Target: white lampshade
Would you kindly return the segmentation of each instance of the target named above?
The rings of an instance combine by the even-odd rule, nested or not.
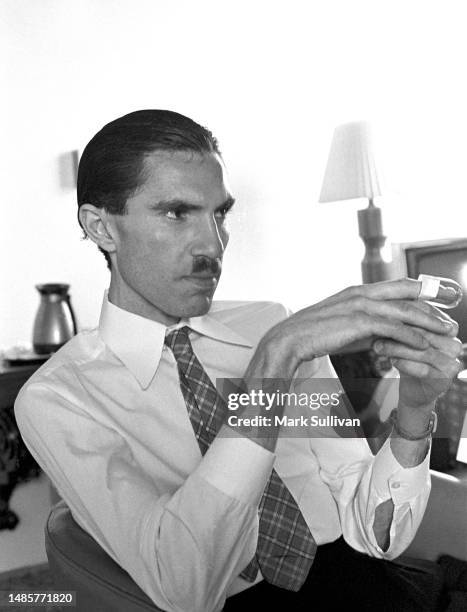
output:
[[[323,182],[319,202],[330,202],[363,197],[371,200],[375,197],[381,195],[374,159],[372,135],[370,125],[366,122],[354,122],[341,125],[335,129]]]

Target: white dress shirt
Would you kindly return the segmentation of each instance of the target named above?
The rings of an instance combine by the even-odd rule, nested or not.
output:
[[[364,438],[319,437],[280,437],[274,454],[241,435],[218,436],[202,458],[179,384],[177,366],[172,352],[164,345],[165,326],[115,307],[105,296],[98,329],[79,333],[55,354],[34,374],[19,394],[15,407],[16,417],[24,441],[73,512],[74,519],[117,561],[160,608],[169,611],[211,612],[221,610],[227,597],[252,585],[237,576],[254,556],[258,532],[258,505],[273,465],[295,498],[318,545],[343,537],[353,548],[373,556],[392,559],[408,546],[421,520],[429,493],[429,459],[414,468],[402,468],[392,454],[388,440],[374,458]],[[241,378],[261,336],[288,313],[278,303],[214,302],[208,315],[180,322],[194,329],[191,338],[194,351],[213,382],[222,377]],[[390,532],[390,546],[384,553],[377,544],[373,530],[376,506],[392,497],[395,506]],[[335,374],[328,358],[319,358],[300,367],[300,376],[335,379]]]

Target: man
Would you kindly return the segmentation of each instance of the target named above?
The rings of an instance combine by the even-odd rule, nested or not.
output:
[[[108,124],[87,145],[80,162],[78,182],[79,223],[104,254],[112,276],[97,330],[79,333],[35,374],[17,399],[16,414],[23,438],[73,512],[74,517],[163,610],[206,612],[247,608],[255,603],[270,608],[330,610],[357,596],[360,609],[417,609],[425,588],[387,561],[402,553],[413,536],[422,517],[429,492],[428,454],[434,402],[458,371],[460,348],[455,321],[418,299],[420,283],[408,280],[351,288],[288,317],[283,307],[268,303],[212,303],[228,238],[225,219],[234,202],[216,140],[208,130],[174,112],[149,110],[131,113]],[[218,378],[240,379],[241,392],[251,399],[277,386],[286,391],[297,376],[315,392],[323,381],[336,381],[327,355],[373,337],[376,353],[392,358],[400,373],[399,403],[393,432],[375,458],[363,438],[326,435],[278,436],[282,427],[273,427],[266,435],[255,427],[228,425],[229,411],[213,386]],[[284,407],[277,401],[269,413],[282,417]]]

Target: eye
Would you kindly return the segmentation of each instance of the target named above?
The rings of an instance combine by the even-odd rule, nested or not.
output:
[[[225,219],[229,213],[230,213],[232,208],[232,204],[229,203],[220,209],[216,211],[215,215],[216,217],[221,219]]]
[[[176,209],[167,210],[165,214],[168,219],[175,220],[180,220],[186,217],[187,213],[188,212],[184,209],[180,208],[176,208]]]

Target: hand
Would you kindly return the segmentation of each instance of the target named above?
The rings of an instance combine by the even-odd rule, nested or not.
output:
[[[399,410],[405,406],[409,406],[415,408],[425,406],[429,407],[442,394],[448,389],[453,379],[463,367],[458,358],[462,352],[462,343],[456,336],[458,329],[458,324],[445,313],[435,307],[426,305],[430,307],[435,315],[452,323],[452,331],[445,336],[425,331],[421,332],[429,343],[429,347],[423,350],[418,350],[384,339],[374,342],[373,349],[377,354],[391,358],[392,363],[399,371],[400,375],[399,398]]]
[[[452,321],[428,304],[417,300],[422,283],[409,279],[397,280],[348,288],[310,307],[301,310],[271,329],[261,341],[247,371],[247,375],[290,378],[300,363],[324,355],[339,352],[359,341],[384,338],[392,342],[391,349],[404,347],[416,351],[422,352],[432,347],[426,333],[445,338],[456,333],[457,329]]]
[[[452,323],[452,330],[445,336],[425,331],[423,332],[430,345],[426,350],[414,350],[406,346],[398,345],[389,340],[378,340],[373,347],[377,354],[389,356],[400,373],[399,398],[397,420],[404,430],[415,436],[423,435],[427,430],[429,418],[436,398],[446,391],[454,378],[462,367],[458,358],[462,351],[462,344],[456,337],[458,326],[447,314],[431,306],[424,304],[432,309],[435,315]],[[399,464],[407,468],[419,465],[425,458],[429,447],[428,438],[413,441],[402,438],[394,430],[391,435],[391,449]]]

